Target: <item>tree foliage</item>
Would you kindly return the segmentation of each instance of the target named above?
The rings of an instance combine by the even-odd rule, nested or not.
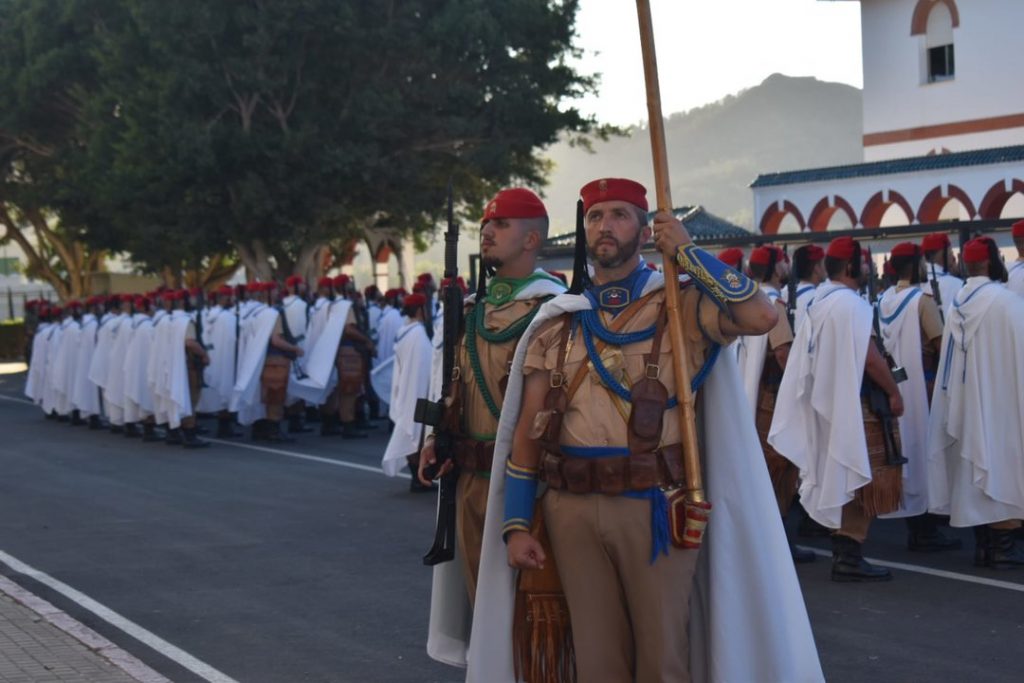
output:
[[[22,163],[36,205],[49,207],[95,248],[122,251],[151,271],[201,271],[213,257],[234,251],[250,271],[261,276],[314,270],[317,253],[326,245],[338,247],[376,227],[396,228],[412,236],[432,230],[442,211],[446,179],[453,178],[460,203],[475,210],[496,186],[512,182],[542,185],[546,169],[536,150],[563,135],[595,132],[593,122],[565,103],[595,87],[593,80],[569,67],[577,0],[375,0],[5,0],[0,31],[0,96],[15,95],[13,110],[0,116],[0,140],[18,151],[5,165],[8,179]]]

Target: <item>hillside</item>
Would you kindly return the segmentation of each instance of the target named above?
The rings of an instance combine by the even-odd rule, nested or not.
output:
[[[861,91],[851,86],[774,74],[760,84],[714,103],[687,112],[672,114],[666,123],[673,200],[676,205],[702,204],[714,213],[749,229],[752,225],[752,195],[748,185],[759,173],[858,162],[862,159],[861,137],[862,121]],[[570,219],[579,187],[600,175],[632,177],[652,187],[653,183],[649,138],[646,126],[629,130],[629,135],[594,144],[593,153],[561,143],[546,151],[554,166],[545,195],[553,220],[553,235],[572,228],[565,222]],[[670,77],[664,78],[663,87],[670,87]]]

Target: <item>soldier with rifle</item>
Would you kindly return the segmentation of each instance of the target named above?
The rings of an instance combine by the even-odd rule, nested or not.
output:
[[[958,549],[962,542],[947,538],[938,530],[938,518],[928,513],[926,438],[931,391],[937,370],[943,327],[940,310],[934,298],[920,288],[924,273],[921,249],[916,243],[907,242],[895,245],[891,253],[891,262],[897,282],[883,293],[877,304],[880,338],[896,363],[907,372],[907,380],[898,384],[906,411],[898,420],[902,455],[907,458],[900,510],[889,516],[906,518],[908,530],[908,549],[917,552],[931,552]]]
[[[870,266],[870,257],[851,237],[833,239],[826,252],[825,267],[829,279],[818,287],[797,332],[780,388],[767,443],[801,470],[800,501],[813,520],[833,530],[832,581],[889,581],[891,572],[866,562],[861,551],[873,517],[897,510],[900,504],[903,459],[900,453],[896,419],[905,411],[897,382],[878,342],[872,341],[873,307],[856,293],[866,282],[873,299],[874,274]]]
[[[486,206],[481,222],[480,249],[483,270],[493,274],[489,279],[482,271],[476,295],[462,311],[460,290],[452,283],[445,291],[458,294],[454,301],[444,300],[444,312],[455,323],[464,312],[463,329],[451,328],[449,318],[445,319],[443,356],[451,360],[453,370],[446,379],[445,419],[426,440],[420,459],[420,481],[429,485],[428,468],[440,464],[442,502],[446,494],[446,477],[458,477],[453,497],[455,518],[441,518],[438,525],[455,525],[455,561],[436,565],[428,654],[440,661],[465,666],[468,618],[475,599],[495,435],[516,344],[544,301],[564,291],[562,283],[535,265],[548,231],[547,209],[537,195],[525,188],[511,188],[500,191]],[[457,273],[453,243],[445,274],[454,284]],[[431,562],[444,558],[432,552]],[[449,534],[438,529],[441,540]]]
[[[921,246],[929,272],[928,276],[929,284],[944,320],[949,315],[955,295],[963,285],[963,281],[959,276],[959,267],[955,257],[952,253],[952,248],[949,236],[945,233],[934,233],[926,235],[922,240]]]
[[[787,307],[787,312],[794,334],[797,331],[806,311],[808,303],[813,299],[814,291],[826,278],[823,262],[825,255],[824,251],[819,245],[809,244],[800,247],[793,252],[791,274],[784,299]]]
[[[310,319],[310,306],[306,299],[307,287],[305,279],[299,275],[291,275],[285,281],[286,295],[277,307],[280,312],[284,338],[289,343],[300,347],[308,353],[307,338]],[[300,398],[292,396],[290,391],[287,398],[286,414],[289,434],[311,432],[311,428],[305,426],[303,418],[306,412],[306,402]],[[295,378],[300,380],[307,376],[301,359],[295,358],[292,362],[292,371]]]

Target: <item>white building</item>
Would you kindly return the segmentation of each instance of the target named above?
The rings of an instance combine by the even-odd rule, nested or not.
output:
[[[859,0],[862,26],[864,164],[764,174],[753,182],[755,218],[763,234],[933,223],[948,219],[991,220],[1024,215],[1024,57],[1016,39],[1024,20],[1024,0]]]

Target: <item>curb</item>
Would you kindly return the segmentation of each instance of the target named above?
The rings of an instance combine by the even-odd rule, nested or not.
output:
[[[0,576],[0,592],[20,604],[34,612],[43,620],[75,639],[125,673],[141,683],[172,683],[169,679],[160,674],[129,653],[51,604],[3,576]]]

